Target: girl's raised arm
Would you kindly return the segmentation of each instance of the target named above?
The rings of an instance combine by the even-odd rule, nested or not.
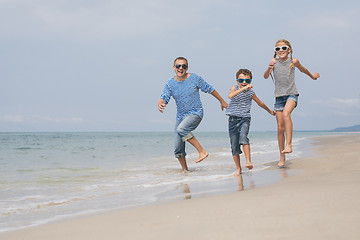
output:
[[[314,80],[315,80],[320,77],[319,73],[315,72],[314,74],[311,74],[305,67],[301,65],[298,59],[294,58],[293,57],[293,62],[294,66],[298,68],[302,73],[304,73]]]
[[[276,58],[274,58],[270,61],[269,65],[264,74],[264,78],[266,79],[268,78],[270,74],[273,69],[274,66],[276,62]]]

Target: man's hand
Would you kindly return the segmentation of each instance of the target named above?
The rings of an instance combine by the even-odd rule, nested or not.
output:
[[[162,114],[166,106],[165,101],[162,99],[160,99],[158,103],[158,109]]]

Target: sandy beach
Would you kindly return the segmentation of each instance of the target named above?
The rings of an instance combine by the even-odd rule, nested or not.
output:
[[[94,216],[83,217],[1,234],[0,239],[13,240],[41,240],[74,239],[79,240],[104,239],[108,240],[119,239],[269,239],[358,239],[360,235],[360,207],[359,203],[360,191],[360,134],[352,135],[317,137],[314,144],[315,157],[287,160],[287,169],[299,171],[297,175],[288,177],[276,184],[224,195],[206,197],[142,207]]]

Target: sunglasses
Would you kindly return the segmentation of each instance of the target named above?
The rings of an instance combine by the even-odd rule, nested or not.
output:
[[[286,46],[276,47],[273,49],[277,52],[281,50],[285,51],[289,49],[289,46],[288,46],[284,45]]]
[[[178,70],[181,66],[183,69],[187,69],[188,66],[185,64],[181,64],[183,65],[179,64],[175,65],[175,66]]]
[[[240,78],[236,80],[240,83],[243,83],[244,81],[249,84],[251,83],[252,79],[243,79]]]

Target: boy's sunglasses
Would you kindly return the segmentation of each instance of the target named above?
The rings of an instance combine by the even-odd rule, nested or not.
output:
[[[236,80],[240,83],[243,83],[244,81],[249,84],[251,83],[252,79],[243,79],[240,78]]]
[[[285,51],[289,49],[289,46],[288,46],[284,45],[286,46],[276,47],[273,49],[277,52],[281,50]]]
[[[187,69],[188,66],[185,64],[181,64],[183,65],[179,64],[175,65],[175,66],[178,70],[181,66],[183,69]]]

